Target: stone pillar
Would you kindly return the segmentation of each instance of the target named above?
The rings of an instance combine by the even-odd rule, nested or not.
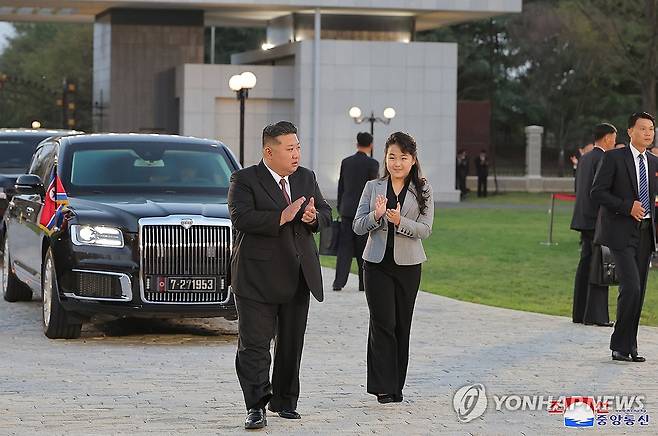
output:
[[[526,138],[526,186],[528,192],[541,192],[542,188],[541,171],[541,156],[542,136],[544,129],[540,126],[528,126],[525,128]]]
[[[103,92],[103,130],[117,132],[152,132],[177,133],[178,106],[174,96],[175,88],[174,68],[185,63],[203,63],[204,45],[204,18],[202,10],[109,9],[96,17],[94,32],[94,100],[99,103]],[[95,130],[100,129],[98,109],[95,115]]]

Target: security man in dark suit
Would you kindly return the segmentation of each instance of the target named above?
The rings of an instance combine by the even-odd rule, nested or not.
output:
[[[338,185],[337,206],[341,219],[341,223],[336,262],[336,271],[333,286],[333,291],[340,291],[346,284],[350,270],[353,256],[357,258],[359,282],[359,291],[364,291],[363,276],[363,261],[362,256],[367,240],[367,235],[357,235],[353,232],[352,225],[363,189],[367,182],[378,177],[379,163],[371,157],[373,144],[373,136],[366,132],[362,132],[357,135],[357,152],[341,161],[340,175]]]
[[[238,315],[238,347],[236,359],[236,369],[248,412],[245,424],[246,429],[262,428],[267,424],[265,406],[285,419],[301,419],[296,410],[299,393],[299,371],[309,304],[309,290],[319,302],[323,300],[322,278],[317,248],[313,236],[320,226],[330,223],[331,209],[322,196],[313,172],[300,166],[300,147],[296,127],[290,122],[282,121],[266,127],[263,131],[263,159],[259,164],[237,171],[232,175],[228,196],[228,206],[233,226],[236,232],[231,263],[231,279]],[[270,347],[273,337],[276,343],[272,378],[270,383]]]
[[[616,141],[617,130],[612,124],[604,123],[596,126],[594,130],[594,149],[582,156],[577,167],[576,180],[576,200],[571,225],[571,229],[581,232],[581,254],[575,278],[572,317],[573,323],[583,323],[588,325],[613,326],[609,319],[608,302],[608,287],[589,284],[590,268],[592,260],[594,232],[599,209],[599,205],[591,199],[590,194],[596,171],[606,151],[613,149]]]
[[[617,316],[610,342],[613,360],[640,362],[645,362],[645,358],[638,355],[637,334],[646,287],[651,253],[656,250],[655,219],[655,200],[658,189],[656,175],[658,168],[658,158],[645,150],[653,143],[655,132],[655,121],[653,116],[645,112],[631,114],[628,124],[629,147],[615,149],[605,153],[593,184],[590,197],[601,205],[595,232],[595,243],[610,247],[620,282],[617,304]]]

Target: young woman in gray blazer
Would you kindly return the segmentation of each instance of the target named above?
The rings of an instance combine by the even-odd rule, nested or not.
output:
[[[354,233],[361,235],[369,234],[363,255],[365,292],[370,313],[367,360],[367,392],[376,395],[379,403],[401,402],[403,398],[402,391],[406,377],[409,349],[409,339],[413,310],[421,279],[421,265],[426,259],[421,240],[430,237],[433,223],[434,207],[431,185],[422,177],[414,138],[402,132],[396,132],[389,137],[385,146],[385,177],[367,182],[363,191],[353,224]]]

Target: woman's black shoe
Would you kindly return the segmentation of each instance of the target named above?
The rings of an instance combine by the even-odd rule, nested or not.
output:
[[[396,397],[394,394],[377,394],[377,398],[378,402],[384,404],[389,403],[396,402]]]

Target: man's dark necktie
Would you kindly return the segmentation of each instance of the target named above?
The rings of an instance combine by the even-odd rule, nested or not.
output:
[[[291,204],[291,200],[286,190],[286,180],[282,178],[279,183],[280,183],[281,188],[285,199],[288,205],[289,205]]]
[[[639,192],[640,200],[645,211],[645,216],[650,214],[651,207],[647,178],[646,169],[644,161],[644,155],[640,154],[638,157],[639,161]]]

